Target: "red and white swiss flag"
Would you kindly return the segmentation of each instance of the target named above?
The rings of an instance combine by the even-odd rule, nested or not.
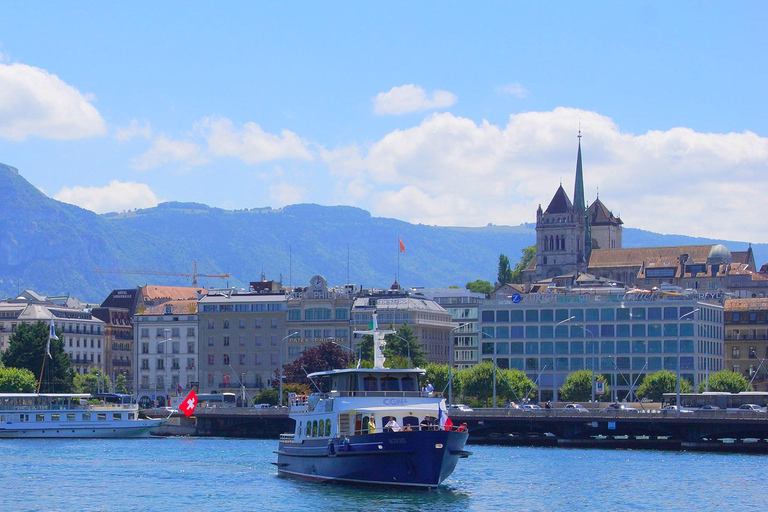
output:
[[[179,410],[184,413],[186,417],[190,417],[194,413],[198,400],[196,394],[194,390],[190,390],[189,394],[187,395],[179,405]]]

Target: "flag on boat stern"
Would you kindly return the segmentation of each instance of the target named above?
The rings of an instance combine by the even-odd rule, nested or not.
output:
[[[439,409],[438,416],[438,421],[439,425],[442,430],[452,430],[453,424],[451,420],[446,413],[444,415],[442,409]]]
[[[179,405],[179,410],[184,413],[186,417],[189,417],[193,414],[195,409],[198,402],[196,394],[193,388],[189,393]]]

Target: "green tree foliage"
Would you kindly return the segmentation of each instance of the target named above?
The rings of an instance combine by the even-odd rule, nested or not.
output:
[[[739,373],[728,370],[722,370],[709,375],[709,391],[737,393],[744,391],[751,391],[752,388],[746,378]],[[699,385],[699,392],[704,392],[706,389],[706,382],[702,381]]]
[[[668,370],[661,370],[646,376],[636,393],[639,398],[647,398],[655,402],[661,402],[664,393],[672,393],[677,391],[677,380],[676,373]],[[687,380],[681,379],[681,393],[687,393],[691,392],[691,385]]]
[[[559,399],[563,401],[574,402],[589,402],[592,398],[592,370],[579,370],[568,375],[559,391]],[[606,378],[603,375],[595,374],[595,383],[603,381],[605,392],[602,397],[610,397],[610,392],[609,387],[606,382]],[[595,400],[600,401],[601,395],[595,394]]]
[[[253,404],[257,404],[266,403],[272,405],[278,405],[278,390],[266,388],[260,391],[251,402]],[[288,402],[285,399],[284,404]],[[284,392],[285,395],[285,389]]]
[[[102,392],[109,392],[111,389],[111,385],[109,377],[96,368],[91,368],[90,372],[83,375],[77,374],[74,376],[73,385],[73,391],[76,393],[88,393],[92,394]]]
[[[468,282],[465,286],[466,289],[474,293],[483,293],[487,298],[493,290],[493,286],[490,282],[478,279],[478,280],[472,282]]]
[[[444,364],[428,363],[425,368],[426,372],[425,379],[429,379],[434,388],[434,392],[439,395],[448,389],[449,365]],[[457,372],[453,371],[453,390],[455,394],[457,391]],[[424,378],[420,384],[420,385],[424,385]]]
[[[37,382],[35,375],[30,371],[26,369],[12,368],[0,368],[0,393],[30,393],[36,391]]]
[[[72,390],[74,375],[69,355],[64,352],[62,337],[57,329],[58,340],[50,340],[50,350],[52,358],[47,357],[46,350],[49,334],[49,324],[39,321],[33,324],[27,323],[19,324],[9,340],[9,346],[2,355],[2,362],[4,366],[28,370],[38,377],[43,367],[41,392],[53,392],[66,393]],[[45,365],[43,369],[44,357]]]
[[[386,344],[383,352],[388,364],[385,365],[392,368],[408,368],[408,356],[410,353],[410,367],[424,367],[427,363],[426,354],[410,326],[403,324],[397,328],[395,334],[385,335]]]
[[[512,270],[510,266],[510,262],[508,257],[504,254],[500,254],[498,266],[497,281],[499,285],[503,285],[512,282]]]
[[[466,401],[474,405],[485,406],[491,406],[493,402],[493,375],[494,364],[487,361],[461,371],[455,379],[454,390],[458,389]],[[506,403],[511,400],[520,401],[536,390],[535,384],[522,372],[515,370],[502,369],[496,368],[496,389],[497,405]]]
[[[519,284],[523,282],[523,278],[522,274],[524,270],[536,256],[536,245],[535,245],[522,249],[522,256],[520,261],[516,264],[515,268],[511,271],[510,282],[511,283]]]
[[[306,349],[296,360],[291,363],[284,365],[283,369],[285,378],[283,382],[301,384],[311,386],[311,381],[305,376],[309,373],[334,369],[347,368],[352,360],[352,354],[335,343],[329,342],[325,342],[316,347]],[[279,386],[279,380],[276,381],[273,387]]]
[[[115,393],[121,393],[128,394],[129,392],[127,385],[127,381],[126,377],[122,374],[118,374],[115,379],[114,388]]]

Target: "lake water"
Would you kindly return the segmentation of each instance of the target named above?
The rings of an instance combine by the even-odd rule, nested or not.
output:
[[[207,438],[154,438],[130,440],[0,440],[0,511],[157,511],[180,510],[211,511],[406,511],[481,511],[666,510],[727,511],[764,510],[768,504],[764,488],[768,457],[756,455],[661,452],[652,451],[470,446],[475,455],[460,461],[454,474],[436,491],[418,491],[353,487],[312,483],[276,476],[275,459],[276,440]]]

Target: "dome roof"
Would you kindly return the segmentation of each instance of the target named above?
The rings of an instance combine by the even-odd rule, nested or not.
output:
[[[710,264],[729,263],[733,261],[733,258],[730,251],[722,244],[717,244],[712,247],[707,258],[707,263]]]

